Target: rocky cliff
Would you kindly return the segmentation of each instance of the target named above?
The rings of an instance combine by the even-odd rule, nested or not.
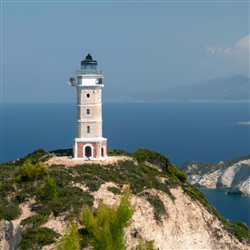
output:
[[[190,162],[180,165],[179,169],[187,173],[189,182],[194,185],[199,187],[216,188],[226,188],[228,189],[227,193],[232,193],[246,195],[250,195],[250,156],[246,156],[245,159],[239,159],[216,163],[206,163]]]
[[[0,225],[0,249],[41,249],[45,250],[56,249],[64,234],[72,220],[76,221],[79,229],[78,236],[81,240],[81,249],[92,249],[85,240],[84,231],[85,225],[80,218],[83,203],[94,211],[103,203],[109,206],[117,206],[126,188],[130,188],[130,201],[134,213],[124,229],[124,238],[127,250],[146,249],[155,249],[159,250],[178,249],[219,249],[250,250],[250,230],[243,222],[230,222],[218,213],[208,202],[202,193],[187,182],[185,174],[181,172],[165,157],[156,152],[141,149],[132,154],[119,151],[111,151],[115,156],[108,157],[107,161],[97,162],[87,162],[75,161],[67,156],[60,157],[43,152],[35,152],[27,157],[1,166],[1,182],[5,203],[0,203],[0,210],[2,218]],[[36,170],[40,167],[39,176],[27,178],[23,169],[28,165],[30,174],[34,165]],[[138,248],[142,242],[153,242],[153,248]],[[41,176],[41,171],[44,165],[48,171]],[[32,164],[27,165],[27,159],[32,159]],[[35,163],[41,160],[43,161],[43,165]],[[17,209],[14,213],[15,205]]]

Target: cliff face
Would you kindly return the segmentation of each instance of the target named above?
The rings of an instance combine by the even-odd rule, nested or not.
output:
[[[154,207],[142,195],[138,196],[131,195],[132,204],[136,209],[132,218],[125,230],[125,237],[128,245],[127,250],[135,249],[141,238],[148,241],[153,240],[155,249],[164,250],[170,249],[175,250],[188,249],[192,250],[197,249],[232,249],[237,250],[250,249],[250,247],[242,244],[224,229],[223,224],[219,221],[217,217],[207,211],[201,203],[195,201],[185,194],[181,188],[174,188],[170,190],[176,199],[174,201],[165,193],[155,189],[148,190],[144,191],[157,196],[163,201],[167,213],[161,216],[161,221],[157,221],[154,216]],[[115,185],[112,183],[105,183],[95,194],[95,202],[96,206],[102,199],[108,206],[119,202],[119,197],[108,191],[107,188]]]
[[[226,169],[219,177],[217,183],[217,187],[224,187],[229,188],[228,194],[229,193],[238,193],[248,195],[250,195],[250,160],[245,160],[247,161],[242,161]]]
[[[191,184],[197,186],[201,187],[214,188],[228,188],[228,193],[234,193],[246,195],[250,195],[250,159],[242,160],[226,167],[223,164],[223,162],[217,163],[211,163],[205,166],[201,164],[194,162],[187,163],[179,168],[188,174],[188,179]]]

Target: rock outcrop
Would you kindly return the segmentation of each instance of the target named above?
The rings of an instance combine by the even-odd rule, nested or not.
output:
[[[218,179],[217,186],[218,187],[222,187],[229,188],[228,193],[237,193],[241,194],[250,195],[250,160],[246,161],[243,161],[236,164],[235,164],[227,169],[222,173]]]
[[[12,250],[17,249],[18,246],[21,240],[23,229],[23,227],[18,225],[16,225],[12,222],[2,219],[0,222],[0,249],[3,250]]]
[[[198,187],[215,188],[227,188],[229,193],[239,194],[246,195],[250,195],[250,159],[246,160],[240,161],[232,165],[227,167],[223,167],[223,162],[217,163],[216,167],[212,168],[213,163],[211,163],[211,168],[207,167],[207,169],[205,169],[204,165],[198,163],[192,162],[186,164],[185,168],[181,167],[180,169],[188,174],[188,179],[190,183]]]

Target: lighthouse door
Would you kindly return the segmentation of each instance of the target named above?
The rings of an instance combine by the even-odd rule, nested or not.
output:
[[[87,157],[91,157],[92,155],[92,150],[90,146],[87,146],[85,149],[85,156]]]

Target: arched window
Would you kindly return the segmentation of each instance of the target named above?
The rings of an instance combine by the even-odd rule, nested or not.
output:
[[[90,98],[90,94],[88,92],[86,96],[88,98]]]
[[[86,109],[86,114],[89,115],[90,115],[90,109]]]
[[[92,150],[90,146],[87,146],[85,149],[85,157],[91,157],[92,155]]]
[[[90,133],[90,126],[87,126],[87,133]]]

